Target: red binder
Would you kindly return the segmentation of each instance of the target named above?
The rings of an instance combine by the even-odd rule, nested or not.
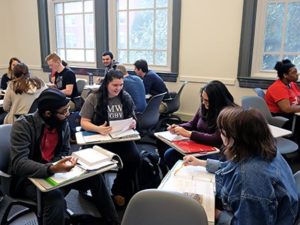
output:
[[[172,144],[179,150],[184,154],[201,153],[199,154],[203,153],[212,152],[218,150],[215,147],[202,144],[196,142],[192,140],[181,140],[177,141],[172,141]]]

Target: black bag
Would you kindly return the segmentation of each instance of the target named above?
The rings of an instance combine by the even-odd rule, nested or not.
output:
[[[80,123],[81,117],[79,113],[79,111],[74,111],[76,112],[71,112],[67,119],[69,124],[70,129],[71,139],[75,140],[76,127],[80,126]]]
[[[152,188],[157,188],[159,185],[162,179],[162,174],[161,170],[159,166],[160,160],[158,153],[154,153],[143,150],[140,153],[140,163],[138,171],[138,186],[139,190],[147,189]]]

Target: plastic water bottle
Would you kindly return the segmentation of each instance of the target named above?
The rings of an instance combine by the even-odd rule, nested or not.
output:
[[[94,83],[93,77],[93,73],[88,73],[89,79],[89,85],[93,85]]]

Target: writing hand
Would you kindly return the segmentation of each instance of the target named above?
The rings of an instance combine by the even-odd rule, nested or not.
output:
[[[170,125],[171,124],[166,124],[168,125],[167,129],[170,133],[175,134],[175,128],[179,125],[174,124]]]
[[[52,173],[66,172],[70,171],[76,164],[78,159],[74,157],[70,156],[67,156],[57,162],[57,163],[50,166],[50,171],[54,172]]]

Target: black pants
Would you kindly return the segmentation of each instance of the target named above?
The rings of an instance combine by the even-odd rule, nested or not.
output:
[[[43,225],[65,225],[65,220],[64,216],[66,208],[66,203],[64,198],[67,193],[72,189],[83,191],[91,190],[92,195],[92,199],[103,218],[108,221],[118,221],[118,216],[112,200],[110,196],[104,181],[102,175],[98,175],[88,178],[62,188],[47,192],[42,193],[42,211]],[[37,195],[36,188],[28,179],[20,185],[18,193],[21,193],[21,197],[26,197],[30,199],[37,200]]]
[[[113,143],[101,144],[100,146],[114,153],[119,155],[123,162],[123,169],[119,169],[111,191],[115,195],[121,195],[129,199],[133,193],[132,192],[132,183],[134,180],[135,176],[139,163],[139,155],[137,147],[134,141],[128,141],[126,142],[117,142]]]

